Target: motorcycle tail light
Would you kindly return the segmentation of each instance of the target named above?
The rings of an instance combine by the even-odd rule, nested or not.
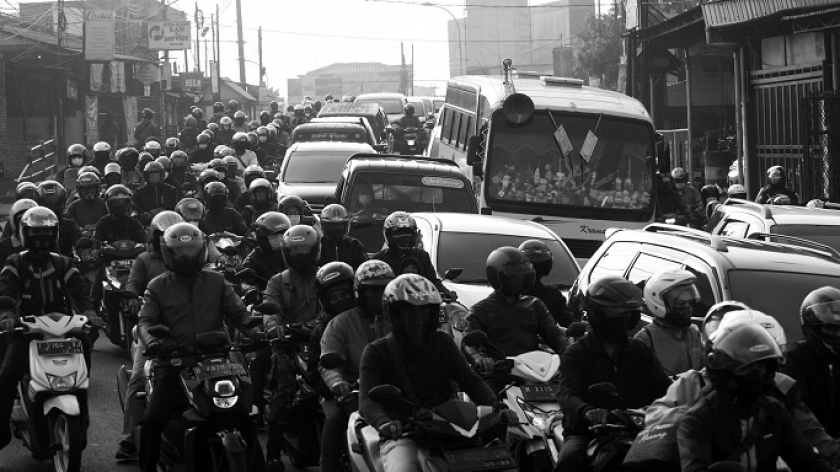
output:
[[[233,396],[229,397],[213,397],[213,400],[216,407],[226,409],[233,407],[238,401],[238,396]]]

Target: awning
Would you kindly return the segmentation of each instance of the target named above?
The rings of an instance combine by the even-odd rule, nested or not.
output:
[[[840,0],[721,0],[710,3],[703,3],[701,7],[707,28],[720,28],[728,26],[733,26],[778,15],[793,14],[798,12],[840,5]]]

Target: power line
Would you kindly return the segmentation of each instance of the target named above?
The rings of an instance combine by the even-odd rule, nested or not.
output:
[[[370,0],[377,3],[398,4],[416,6],[437,6],[446,7],[469,8],[503,9],[528,9],[551,8],[559,8],[588,7],[588,5],[554,5],[550,4],[530,5],[498,5],[474,3],[473,4],[467,3],[454,4],[446,3],[439,3],[435,2],[430,5],[424,5],[424,3],[420,3],[403,0]]]

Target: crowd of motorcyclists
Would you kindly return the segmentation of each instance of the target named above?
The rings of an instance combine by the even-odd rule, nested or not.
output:
[[[297,377],[306,376],[321,402],[320,467],[326,472],[342,470],[348,419],[355,410],[379,433],[381,460],[386,471],[419,471],[424,443],[407,433],[406,404],[428,411],[463,391],[474,403],[499,409],[499,395],[512,380],[509,373],[495,369],[498,360],[540,349],[542,343],[562,357],[557,391],[565,434],[556,471],[584,471],[593,468],[587,451],[594,436],[593,427],[611,422],[611,412],[590,393],[591,386],[609,381],[629,408],[646,408],[646,426],[677,421],[678,471],[706,471],[714,462],[735,461],[756,472],[774,470],[778,456],[794,471],[832,470],[840,465],[840,407],[835,406],[833,363],[840,361],[840,289],[824,286],[803,299],[800,315],[804,339],[786,352],[786,337],[775,318],[733,301],[711,306],[699,330],[691,321],[700,297],[691,271],[653,273],[641,287],[621,277],[606,276],[591,281],[581,301],[590,333],[573,341],[565,331],[576,318],[560,290],[540,282],[552,270],[552,252],[539,240],[526,241],[519,247],[501,247],[486,256],[486,274],[493,293],[470,308],[464,332],[483,331],[494,349],[458,345],[441,327],[441,305],[458,297],[440,281],[411,214],[396,211],[383,222],[384,248],[366,248],[349,234],[353,216],[342,205],[330,204],[316,217],[305,201],[293,195],[277,196],[275,168],[289,144],[291,129],[316,115],[321,103],[294,106],[289,115],[274,105],[251,122],[232,100],[227,109],[218,102],[209,120],[195,107],[179,137],[161,141],[150,135],[135,147],[113,150],[104,142],[95,144],[91,152],[76,143],[67,150],[68,165],[52,180],[20,184],[0,244],[0,297],[12,297],[18,306],[0,313],[0,450],[12,441],[9,420],[20,379],[28,373],[29,340],[13,334],[22,317],[56,312],[84,314],[94,326],[113,316],[103,298],[104,265],[100,265],[92,285],[77,270],[79,241],[146,243],[146,251],[135,259],[122,297],[137,313],[138,337],[125,398],[124,423],[116,457],[118,461],[138,460],[142,471],[157,472],[163,431],[187,402],[179,380],[185,365],[155,364],[152,396],[140,403],[146,358],[166,351],[168,343],[154,334],[162,324],[178,346],[198,346],[202,333],[236,331],[261,346],[249,364],[256,418],[245,416],[235,422],[247,446],[249,470],[283,471],[283,452],[297,465],[306,465],[286,438],[299,432],[295,418],[301,405]],[[659,178],[660,214],[677,214],[694,226],[707,224],[721,192],[704,187],[700,192],[688,185],[686,172],[679,168]],[[242,236],[243,262],[235,269],[215,265],[224,252],[209,236],[221,234]],[[302,369],[295,351],[277,342],[299,323],[311,325],[307,364]],[[786,188],[783,168],[772,168],[758,199],[798,198]],[[397,386],[408,403],[383,404],[370,391],[384,384]],[[320,365],[320,357],[340,353],[342,366]],[[91,338],[82,339],[86,363],[91,367]],[[643,312],[654,322],[635,332]],[[269,436],[263,452],[257,437],[263,427]],[[501,414],[511,424],[520,420],[509,409]],[[249,324],[251,314],[264,315],[264,323]],[[407,112],[406,127],[420,123]],[[150,114],[142,132],[153,133]]]

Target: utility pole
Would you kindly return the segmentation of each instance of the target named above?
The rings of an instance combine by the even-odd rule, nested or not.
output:
[[[241,0],[236,0],[237,24],[238,45],[239,51],[240,82],[243,90],[247,90],[246,85],[245,61],[244,52],[243,27],[241,9]]]
[[[161,126],[161,130],[166,136],[166,125],[165,102],[165,94],[166,84],[164,78],[164,74],[169,61],[169,53],[167,49],[164,53],[164,62],[160,71],[159,84],[159,123]],[[167,20],[167,8],[164,0],[161,0],[162,19]]]
[[[410,84],[411,96],[415,95],[414,90],[414,82],[415,78],[414,73],[414,45],[412,42],[411,49],[411,65],[410,72],[411,70]]]
[[[194,16],[196,27],[196,47],[195,66],[196,72],[201,71],[200,46],[200,37],[203,25],[203,18],[201,22],[199,20],[199,13],[197,1],[195,3],[195,12]]]
[[[55,130],[56,134],[56,156],[65,149],[64,136],[64,98],[63,96],[66,92],[65,75],[61,69],[61,59],[62,37],[66,24],[66,18],[63,11],[64,1],[58,0],[57,27],[56,26],[57,38],[57,70],[59,78],[59,83],[57,89],[58,107],[58,116],[56,120]]]
[[[259,76],[258,85],[262,85],[263,81],[263,60],[262,37],[262,30],[260,25],[258,29],[258,44]]]
[[[217,96],[215,101],[221,101],[221,83],[222,79],[220,73],[220,31],[219,27],[220,19],[219,7],[217,2],[216,9],[215,27],[216,29],[215,42],[216,52],[215,54],[216,64],[215,63],[217,79],[218,87],[218,91]]]

